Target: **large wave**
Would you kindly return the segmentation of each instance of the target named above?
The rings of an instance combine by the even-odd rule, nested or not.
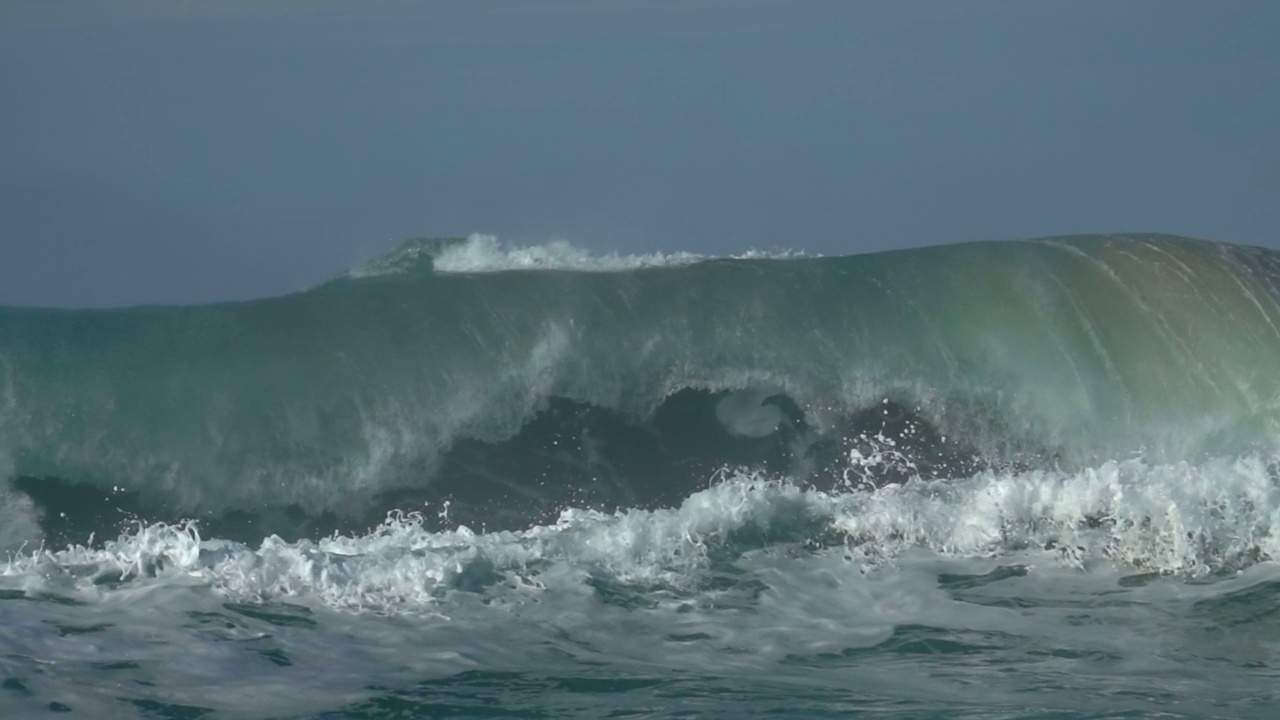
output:
[[[82,311],[0,308],[0,470],[43,509],[47,526],[66,516],[78,531],[118,522],[122,509],[140,515],[201,517],[227,534],[316,533],[376,518],[392,507],[448,506],[451,521],[489,528],[524,527],[553,518],[565,507],[612,509],[677,505],[725,466],[746,466],[821,486],[971,475],[985,468],[1077,470],[1132,457],[1163,464],[1273,452],[1280,411],[1280,253],[1166,235],[1075,237],[959,245],[846,257],[590,256],[565,245],[505,250],[487,238],[416,242],[311,291],[245,303]]]

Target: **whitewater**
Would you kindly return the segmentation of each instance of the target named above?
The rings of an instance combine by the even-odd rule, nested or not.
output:
[[[962,244],[842,257],[798,253],[598,255],[561,243],[523,248],[478,236],[411,241],[310,290],[251,302],[90,310],[0,307],[0,716],[122,718],[707,717],[1274,717],[1280,701],[1280,252],[1166,235],[1098,235]]]

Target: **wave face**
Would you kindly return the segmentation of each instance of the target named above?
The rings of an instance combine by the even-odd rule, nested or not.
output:
[[[909,480],[957,478],[988,470],[1078,472],[1114,459],[1164,464],[1273,454],[1280,432],[1280,253],[1162,235],[1072,237],[970,244],[834,258],[787,255],[713,259],[690,255],[593,258],[566,246],[510,251],[486,238],[417,242],[310,291],[247,303],[84,311],[0,308],[0,469],[16,488],[0,493],[6,512],[28,517],[31,502],[43,509],[43,533],[107,531],[122,518],[198,517],[222,537],[313,535],[375,523],[390,509],[433,505],[445,523],[490,529],[528,529],[569,507],[607,511],[677,506],[727,467],[745,467],[825,489]]]

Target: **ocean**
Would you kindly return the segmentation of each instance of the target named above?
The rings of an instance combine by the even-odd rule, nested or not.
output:
[[[413,241],[310,290],[251,302],[93,310],[0,307],[0,717],[171,718],[1201,718],[1274,718],[1280,701],[1280,252],[1171,236],[1107,235],[973,243],[841,257],[757,253],[740,257],[595,255],[562,243],[521,249],[484,237]]]

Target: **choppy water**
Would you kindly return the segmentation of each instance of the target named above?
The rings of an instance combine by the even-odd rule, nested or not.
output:
[[[416,243],[310,292],[246,304],[95,311],[0,309],[0,544],[0,716],[124,718],[687,717],[1274,717],[1280,653],[1280,472],[1276,444],[1280,404],[1280,259],[1268,251],[1166,237],[1092,237],[972,245],[846,258],[591,257],[565,246],[505,250],[486,238]]]

